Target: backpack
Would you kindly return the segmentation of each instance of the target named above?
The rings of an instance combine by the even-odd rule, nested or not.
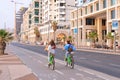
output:
[[[73,50],[71,43],[68,47],[68,52],[72,52]]]

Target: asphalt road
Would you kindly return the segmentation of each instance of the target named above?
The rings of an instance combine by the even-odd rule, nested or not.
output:
[[[93,70],[106,74],[113,77],[120,78],[120,57],[119,55],[105,54],[97,53],[93,52],[81,51],[77,50],[76,52],[75,50],[74,60],[75,58],[75,64],[79,66],[80,66]],[[45,56],[47,56],[47,52],[44,51],[44,46],[38,46],[28,45],[16,43],[12,43],[12,45],[26,49],[30,51],[37,52],[35,53],[41,54]],[[61,48],[57,48],[56,51],[56,56],[54,56],[58,59],[63,61],[64,60],[64,56],[65,50],[64,52]],[[98,80],[97,78],[96,80]]]

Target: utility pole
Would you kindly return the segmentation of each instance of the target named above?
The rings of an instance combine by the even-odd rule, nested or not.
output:
[[[78,49],[78,43],[79,45],[78,40],[79,42],[79,37],[78,30],[79,32],[78,21],[78,9],[83,7],[85,6],[78,6],[68,5],[66,6],[75,7],[77,10],[77,31],[76,29],[77,33],[77,38],[76,41],[77,39],[76,43],[77,41],[76,46]]]
[[[13,0],[10,2],[14,3],[14,40],[17,40],[17,32],[16,19],[16,4],[24,4],[22,3],[17,3],[16,0]]]

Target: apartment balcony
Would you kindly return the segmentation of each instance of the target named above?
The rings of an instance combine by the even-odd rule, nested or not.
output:
[[[49,0],[44,0],[44,3],[48,1]]]
[[[56,6],[55,10],[56,9],[65,9],[67,7],[63,6]]]
[[[61,1],[56,1],[56,3],[66,3],[66,0],[59,0]]]
[[[65,14],[65,12],[58,12],[61,14]]]
[[[63,18],[58,18],[58,20],[66,20],[65,17],[61,17]]]

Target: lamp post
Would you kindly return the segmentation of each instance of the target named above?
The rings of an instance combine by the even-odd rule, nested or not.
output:
[[[77,41],[77,45],[76,45],[78,49],[78,43],[79,39],[78,38],[79,38],[78,31],[79,27],[78,29],[78,12],[79,6],[67,5],[68,6],[77,8]]]
[[[17,34],[16,21],[16,4],[22,4],[24,3],[20,3],[16,2],[16,0],[13,1],[13,0],[10,2],[14,3],[14,39],[17,40]]]

